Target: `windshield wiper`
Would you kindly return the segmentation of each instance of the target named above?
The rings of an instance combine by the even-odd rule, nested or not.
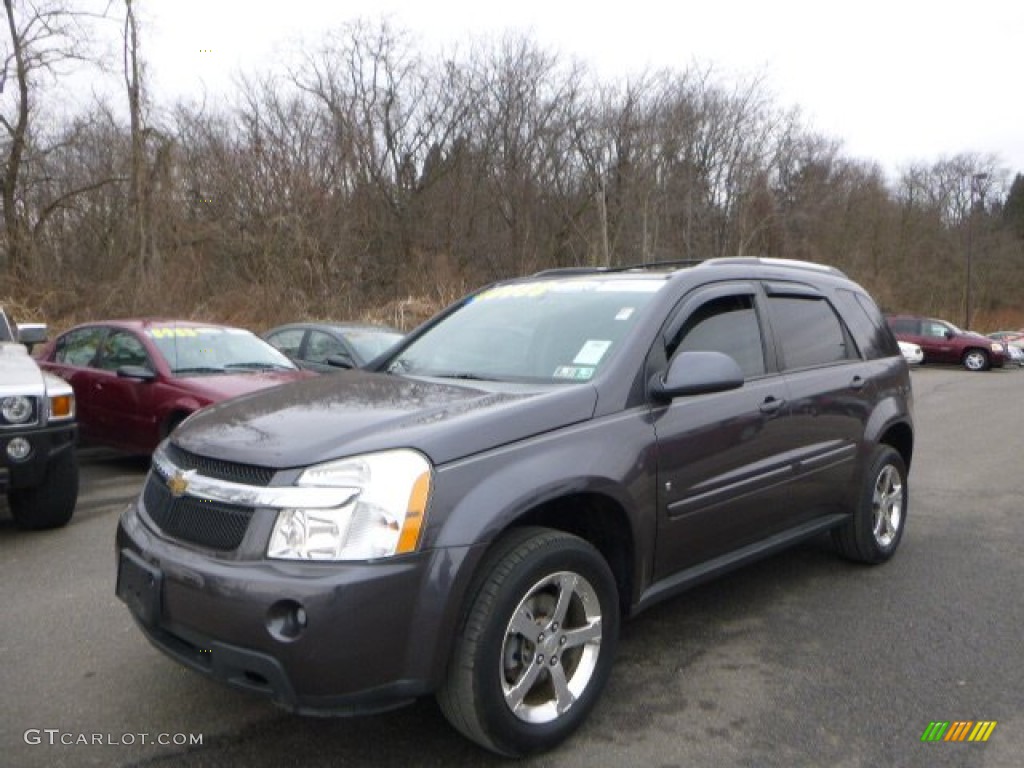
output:
[[[496,381],[500,380],[492,377],[487,377],[469,372],[451,372],[429,373],[423,372],[422,375],[438,378],[456,379],[460,380],[479,381]]]
[[[266,370],[292,370],[289,366],[277,363],[261,362],[252,361],[254,362],[229,363],[224,366],[227,369],[243,369]]]
[[[177,368],[173,369],[173,373],[177,375],[196,373],[225,373],[225,367],[209,366],[196,366],[194,367]]]

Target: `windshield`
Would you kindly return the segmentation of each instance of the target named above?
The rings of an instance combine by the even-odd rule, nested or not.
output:
[[[344,337],[352,346],[360,358],[364,360],[371,360],[381,355],[403,338],[403,334],[395,332],[365,329],[349,329],[344,332]]]
[[[241,329],[222,327],[194,326],[176,324],[168,327],[154,327],[146,330],[146,335],[151,338],[165,359],[173,374],[181,376],[281,369],[295,370],[295,365],[285,356],[270,345],[249,332]]]
[[[594,378],[629,332],[644,305],[664,283],[662,279],[586,278],[504,284],[478,294],[410,345],[387,367],[388,372],[430,376],[504,381],[583,382]]]

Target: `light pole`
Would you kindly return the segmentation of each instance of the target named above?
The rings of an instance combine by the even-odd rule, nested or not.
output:
[[[988,173],[976,173],[970,176],[970,202],[968,216],[966,273],[966,305],[964,330],[970,330],[972,311],[972,271],[973,225],[976,190],[980,182],[988,178]]]

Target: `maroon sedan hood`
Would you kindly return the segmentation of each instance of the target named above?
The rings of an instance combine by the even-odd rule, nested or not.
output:
[[[179,377],[178,381],[184,383],[190,391],[213,402],[217,402],[227,399],[274,387],[286,383],[310,378],[318,375],[310,371],[302,370],[273,370],[275,371],[244,372],[214,375]]]

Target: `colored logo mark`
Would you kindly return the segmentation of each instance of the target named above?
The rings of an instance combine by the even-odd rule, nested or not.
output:
[[[997,724],[997,721],[931,721],[921,736],[921,742],[936,742],[940,741],[953,742],[987,742]]]

